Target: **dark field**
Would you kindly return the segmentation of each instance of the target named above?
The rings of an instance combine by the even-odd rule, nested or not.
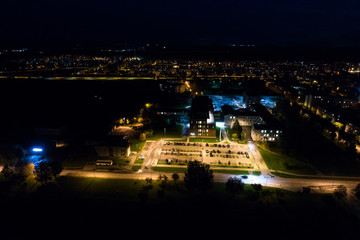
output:
[[[2,137],[14,137],[17,135],[23,135],[26,130],[38,127],[59,128],[66,127],[68,131],[74,135],[88,132],[92,134],[101,133],[107,129],[108,125],[112,123],[116,118],[124,116],[132,116],[138,113],[141,107],[143,107],[145,102],[151,102],[155,100],[160,91],[156,81],[147,80],[97,81],[47,80],[36,80],[2,79],[0,82],[0,94],[1,122],[0,129]]]
[[[350,231],[355,231],[359,222],[344,202],[336,200],[330,195],[322,195],[297,193],[271,188],[264,188],[260,194],[256,194],[249,185],[245,185],[245,193],[233,197],[226,192],[224,184],[219,183],[215,184],[213,189],[206,193],[196,192],[188,192],[180,181],[176,187],[171,179],[162,198],[158,196],[159,185],[155,180],[147,201],[142,201],[137,197],[145,181],[60,177],[55,184],[52,183],[35,191],[14,191],[9,195],[6,190],[7,184],[1,181],[2,193],[0,201],[2,207],[1,228],[6,229],[5,236],[10,235],[20,237],[35,235],[40,238],[54,238],[63,237],[67,239],[74,239],[98,236],[102,239],[117,238],[124,238],[126,234],[136,238],[155,236],[155,238],[205,238],[221,236],[225,238],[265,237],[276,236],[281,238],[296,239],[301,236],[311,239],[316,236],[325,237],[345,236]],[[14,231],[21,228],[20,232]],[[31,183],[27,181],[29,187]]]

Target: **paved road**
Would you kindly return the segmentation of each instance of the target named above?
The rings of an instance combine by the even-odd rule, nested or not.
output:
[[[220,128],[221,142],[230,142],[227,135],[224,127],[222,127]]]
[[[250,151],[254,158],[254,166],[255,170],[261,171],[261,174],[265,175],[270,176],[270,172],[265,162],[257,148],[256,145],[251,142],[248,142],[249,151]]]
[[[140,170],[140,172],[146,171],[151,169],[153,162],[157,160],[159,157],[161,153],[161,148],[163,144],[163,140],[159,140],[155,142],[151,142],[151,143],[148,150],[143,154],[145,159],[143,164]],[[146,144],[148,144],[147,142]]]
[[[249,184],[257,183],[267,186],[285,189],[292,191],[302,191],[302,187],[310,187],[312,192],[323,193],[332,193],[338,185],[342,185],[346,186],[349,192],[356,187],[356,185],[360,183],[360,180],[354,180],[324,179],[313,179],[291,178],[272,177],[264,175],[257,176],[253,175],[249,175],[247,179],[242,179],[244,183]],[[147,178],[157,179],[160,174],[168,176],[170,180],[173,173],[165,172],[147,172],[127,173],[123,173],[104,171],[99,171],[71,170],[65,169],[61,172],[60,176],[82,177],[95,178],[118,179],[126,179],[143,180]],[[228,180],[229,177],[234,177],[241,178],[241,176],[221,173],[214,173],[214,181],[224,183]],[[180,179],[184,179],[184,173],[179,173]],[[0,166],[0,171],[2,170],[3,166]]]
[[[312,190],[312,192],[325,193],[331,193],[338,185],[342,185],[346,186],[349,190],[354,188],[360,181],[360,180],[347,180],[313,179],[289,178],[273,177],[262,175],[261,176],[249,175],[247,179],[242,179],[244,183],[249,184],[257,183],[266,186],[275,187],[285,189],[292,191],[302,191],[302,187],[310,187]],[[126,179],[143,180],[148,177],[150,178],[157,179],[160,174],[168,176],[170,180],[173,173],[150,172],[128,173],[105,172],[95,171],[71,170],[63,170],[63,172],[59,175],[63,176],[84,177],[98,178],[121,179]],[[227,181],[229,177],[236,177],[240,178],[242,176],[220,173],[214,173],[214,181],[223,183]],[[184,173],[179,173],[180,179],[184,179]]]

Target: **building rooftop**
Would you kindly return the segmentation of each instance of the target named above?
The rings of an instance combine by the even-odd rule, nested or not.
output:
[[[275,129],[273,128],[279,129],[283,128],[282,127],[279,121],[262,105],[260,104],[253,104],[252,103],[251,108],[255,110],[255,111],[265,122],[267,127],[266,128],[269,127],[269,129]],[[255,129],[260,129],[262,126],[260,125],[254,125]]]
[[[197,97],[193,98],[191,108],[190,114],[190,118],[195,119],[208,119],[209,117],[209,112],[213,112],[214,111],[212,101],[208,96],[195,96]]]

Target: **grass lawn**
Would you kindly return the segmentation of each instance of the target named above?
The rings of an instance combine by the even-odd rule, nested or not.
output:
[[[138,181],[132,180],[120,179],[122,180],[114,179],[90,178],[66,177],[62,176],[57,179],[57,183],[62,186],[68,191],[72,194],[77,195],[81,195],[81,197],[96,197],[101,196],[107,198],[113,198],[113,197],[125,199],[136,199],[138,191],[142,188],[140,184],[133,184]]]
[[[219,139],[215,138],[189,138],[189,141],[192,142],[199,142],[210,143],[214,143],[219,142]]]
[[[41,224],[45,229],[68,236],[78,229],[75,233],[84,237],[86,233],[94,236],[93,228],[99,229],[98,233],[104,236],[104,229],[116,229],[120,226],[130,232],[136,232],[146,217],[159,226],[165,226],[161,231],[167,234],[184,233],[184,238],[193,234],[195,229],[200,229],[195,234],[209,234],[214,235],[214,230],[208,231],[209,223],[213,224],[216,234],[223,235],[225,229],[235,229],[240,227],[253,235],[259,237],[259,228],[264,229],[267,238],[269,233],[281,225],[281,233],[290,236],[297,230],[297,234],[304,233],[307,237],[314,234],[314,230],[323,237],[327,233],[333,236],[339,232],[338,240],[350,229],[357,229],[360,223],[359,219],[346,203],[327,194],[306,194],[262,186],[262,191],[256,192],[251,185],[245,183],[243,192],[239,194],[232,194],[227,191],[225,183],[214,183],[211,189],[205,192],[196,190],[188,192],[181,178],[176,185],[172,178],[168,179],[165,190],[161,194],[161,186],[159,180],[153,179],[145,200],[141,199],[139,194],[144,192],[145,180],[88,178],[61,176],[57,179],[56,184],[50,184],[35,191],[29,192],[14,188],[9,190],[3,189],[1,201],[4,207],[1,212],[6,213],[0,223],[5,230],[2,237],[8,240],[7,231],[13,236],[18,236],[19,228],[27,230],[19,239],[25,239],[26,235]],[[31,221],[20,221],[14,225],[17,219],[31,216]],[[152,225],[142,230],[147,234],[154,230]],[[187,231],[179,228],[188,224],[194,226]],[[259,222],[266,222],[265,226],[259,226]],[[8,186],[7,182],[1,182],[4,186]],[[331,227],[331,231],[323,230]],[[156,172],[153,177],[158,178]],[[90,228],[92,231],[83,231]],[[60,225],[62,230],[58,231]]]
[[[166,126],[163,128],[159,129],[154,129],[154,133],[152,137],[147,138],[147,140],[158,140],[162,138],[181,138],[183,137],[182,132],[183,134],[183,125],[170,125]],[[165,132],[164,129],[165,128],[166,130]]]
[[[91,162],[95,162],[96,160],[96,158],[92,157],[81,157],[71,158],[72,157],[65,159],[63,163],[63,167],[72,168],[82,168],[86,163]]]
[[[124,165],[129,164],[130,160],[126,159],[113,159],[113,164],[116,165],[114,164]]]
[[[218,169],[212,169],[214,173],[223,173],[237,175],[249,175],[249,171],[243,170],[234,170]]]
[[[253,167],[251,166],[239,166],[225,165],[209,165],[212,167],[219,167],[230,168],[234,168],[249,169],[253,169]]]
[[[134,163],[135,164],[143,164],[144,160],[145,159],[139,159],[139,157],[137,157]]]
[[[311,168],[307,166],[301,162],[286,156],[278,154],[275,154],[271,152],[260,147],[258,148],[261,154],[269,169],[284,171],[293,173],[309,175],[315,175],[316,172]]]
[[[174,142],[186,142],[187,141],[186,137],[185,139],[171,139],[165,141]]]
[[[131,169],[131,170],[136,171],[140,169],[141,169],[141,165],[133,165]]]
[[[187,169],[188,168],[174,167],[152,167],[153,170],[159,172],[185,172]]]
[[[131,143],[130,142],[130,147],[131,151],[141,152],[141,151],[143,148],[146,142],[147,141],[135,141]]]

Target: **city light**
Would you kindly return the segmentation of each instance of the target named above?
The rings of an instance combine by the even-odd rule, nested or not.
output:
[[[35,147],[31,150],[34,152],[43,152],[43,149],[38,147]]]
[[[223,122],[216,122],[216,127],[224,128],[223,127],[225,126],[225,123]]]

